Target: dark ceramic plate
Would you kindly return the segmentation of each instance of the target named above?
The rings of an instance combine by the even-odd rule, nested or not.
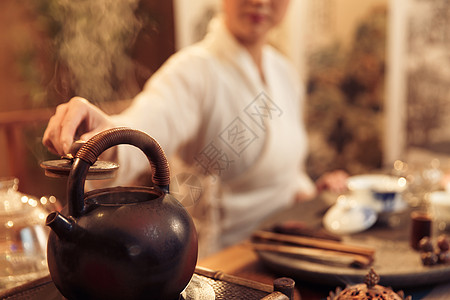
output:
[[[421,261],[419,252],[412,249],[409,245],[410,209],[393,217],[393,222],[395,226],[384,223],[377,223],[369,230],[353,235],[343,236],[343,242],[356,245],[373,247],[376,251],[373,267],[380,276],[380,284],[397,288],[403,288],[440,283],[450,281],[450,265],[424,266]],[[278,274],[291,277],[298,280],[334,286],[364,282],[364,277],[369,269],[360,269],[347,266],[326,264],[275,253],[264,251],[258,251],[258,255],[264,264]],[[272,217],[264,224],[263,229],[270,229],[275,223],[290,220],[297,220],[306,222],[312,226],[320,227],[322,218],[328,207],[324,201],[318,199],[309,202],[301,203]]]

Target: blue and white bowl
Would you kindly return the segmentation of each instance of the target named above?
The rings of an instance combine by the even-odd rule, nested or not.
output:
[[[372,207],[377,213],[394,212],[400,211],[406,208],[407,204],[403,199],[402,194],[405,190],[407,186],[407,182],[405,178],[381,174],[366,174],[362,175],[352,176],[348,178],[347,185],[350,192],[361,202]]]

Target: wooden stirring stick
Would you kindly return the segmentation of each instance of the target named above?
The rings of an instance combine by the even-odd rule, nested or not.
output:
[[[341,252],[354,254],[358,255],[367,256],[372,259],[375,253],[375,249],[360,246],[345,244],[341,242],[323,240],[311,238],[297,236],[293,236],[284,234],[280,234],[267,231],[257,231],[253,234],[253,238],[272,241],[287,243],[308,247]]]
[[[251,247],[255,250],[260,251],[267,251],[277,253],[293,255],[307,258],[318,261],[330,263],[340,263],[348,265],[359,268],[365,268],[369,266],[373,263],[373,258],[368,256],[336,251],[319,249],[315,248],[309,248],[298,246],[289,246],[277,244],[257,243],[250,243]]]

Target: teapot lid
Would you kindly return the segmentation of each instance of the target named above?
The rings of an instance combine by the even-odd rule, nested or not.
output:
[[[41,163],[41,166],[44,170],[46,176],[55,178],[68,177],[72,167],[73,162],[73,158],[67,157],[63,157],[62,159],[45,161]],[[96,161],[89,169],[86,179],[92,180],[97,179],[108,179],[113,178],[115,174],[119,167],[119,165],[113,162],[105,161]]]
[[[46,176],[50,177],[59,178],[63,177],[65,178],[69,176],[75,157],[77,153],[87,142],[80,140],[76,140],[71,146],[69,152],[58,160],[51,160],[45,161],[40,164],[41,168],[43,168]],[[115,174],[119,167],[119,165],[113,162],[96,160],[90,167],[87,175],[86,179],[92,180],[99,179],[108,179],[113,178]]]

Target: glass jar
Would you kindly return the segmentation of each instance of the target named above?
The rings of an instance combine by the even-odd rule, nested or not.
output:
[[[13,287],[48,274],[48,270],[46,258],[46,249],[49,230],[45,225],[45,221],[48,211],[41,202],[55,202],[56,199],[41,201],[37,199],[19,192],[18,189],[19,180],[16,178],[0,178],[0,290]]]

